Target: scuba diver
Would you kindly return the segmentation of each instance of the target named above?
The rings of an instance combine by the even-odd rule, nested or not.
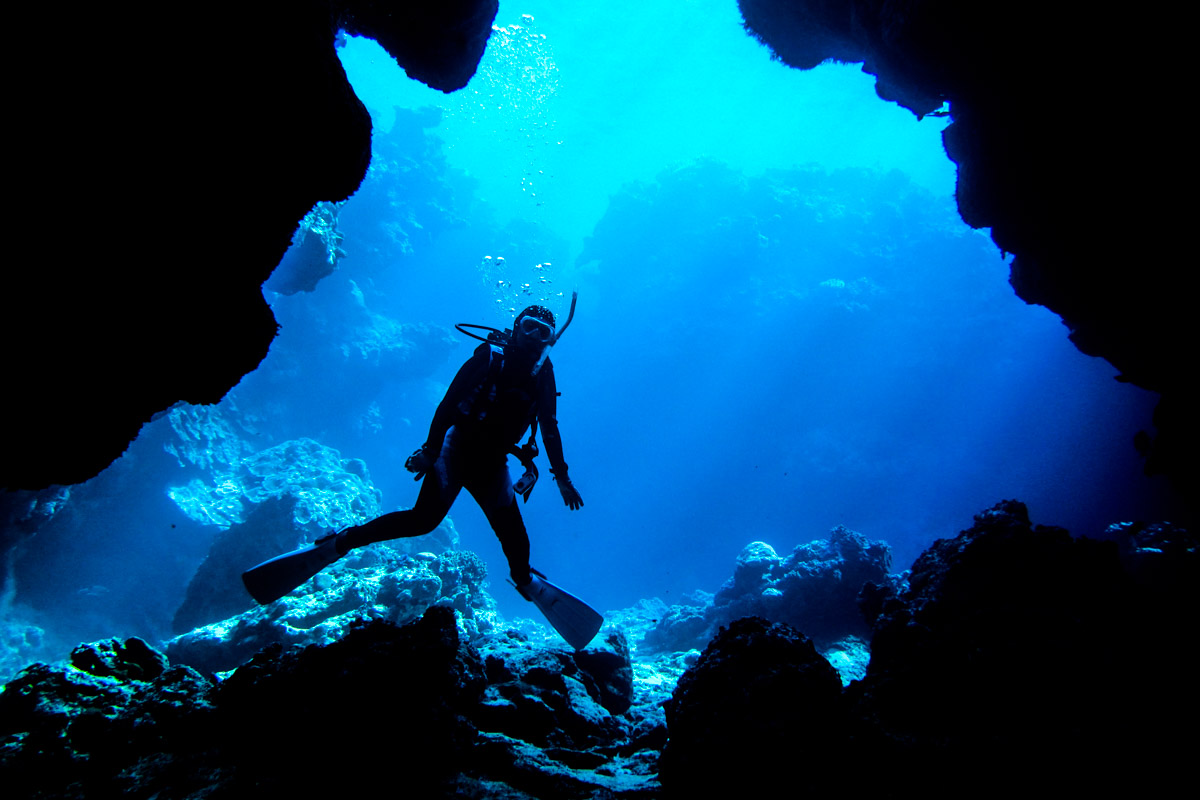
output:
[[[573,511],[583,507],[583,500],[569,478],[556,419],[557,390],[549,352],[573,319],[577,295],[573,295],[567,322],[556,333],[554,314],[543,306],[529,306],[516,317],[510,332],[479,325],[457,324],[458,330],[483,342],[457,373],[435,413],[425,443],[406,460],[405,467],[423,482],[415,506],[324,536],[312,544],[259,564],[242,575],[247,591],[264,605],[283,596],[353,549],[386,540],[420,536],[432,532],[445,517],[463,487],[480,506],[498,538],[507,559],[512,584],[528,600],[534,602],[560,634],[578,650],[586,646],[602,626],[603,618],[580,600],[556,586],[529,565],[530,543],[515,497],[528,499],[538,478],[535,436],[539,428],[555,481],[566,505]],[[505,458],[515,454],[526,471],[514,487]],[[527,429],[530,437],[524,445],[517,445]],[[486,338],[466,328],[487,330]]]

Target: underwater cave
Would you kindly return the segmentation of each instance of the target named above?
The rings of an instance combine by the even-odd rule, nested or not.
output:
[[[18,91],[19,151],[30,158],[3,315],[9,364],[0,549],[4,558],[0,773],[33,796],[229,794],[255,784],[285,793],[343,786],[341,776],[301,782],[272,768],[297,724],[340,730],[364,724],[363,711],[292,699],[306,680],[323,682],[423,724],[363,751],[385,761],[398,749],[413,792],[464,797],[684,797],[716,787],[771,790],[760,768],[802,752],[812,787],[842,787],[854,752],[879,766],[858,788],[887,792],[907,774],[939,772],[931,793],[953,795],[995,764],[1024,760],[1013,785],[1040,770],[1057,786],[1168,785],[1193,740],[1166,732],[1198,699],[1136,654],[1190,628],[1195,425],[1177,210],[1163,202],[1179,133],[1118,106],[1118,86],[1136,85],[1147,109],[1173,86],[1160,80],[1159,22],[1048,15],[1028,1],[993,10],[780,0],[567,9],[544,3],[312,3],[201,10],[180,27],[140,9],[23,13],[25,62],[45,72]],[[595,646],[571,653],[504,582],[504,552],[469,497],[428,537],[367,547],[273,605],[255,606],[237,574],[260,559],[415,502],[417,486],[402,468],[472,342],[453,330],[458,322],[504,327],[530,302],[564,316],[576,290],[580,312],[554,353],[564,447],[585,508],[564,510],[548,474],[522,509],[537,566],[606,612]],[[1122,746],[1129,768],[1107,766],[1127,729],[1147,732]],[[269,719],[274,745],[245,734],[249,720]],[[354,779],[365,786],[390,774],[376,765]],[[1165,761],[1153,775],[1138,774],[1137,758]],[[357,759],[353,741],[329,751]]]

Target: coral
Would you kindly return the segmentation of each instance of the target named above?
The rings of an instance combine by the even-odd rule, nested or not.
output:
[[[152,785],[173,784],[171,789],[184,794],[191,788],[219,783],[222,767],[211,762],[201,774],[183,775],[178,765],[206,751],[204,717],[210,709],[211,682],[186,667],[168,667],[165,657],[138,638],[108,640],[75,649],[69,665],[32,664],[0,692],[0,777],[8,787],[38,787],[43,796],[69,797],[118,796]]]
[[[30,666],[0,692],[0,779],[7,785],[37,785],[46,796],[283,796],[314,792],[364,793],[391,779],[416,797],[645,799],[649,797],[774,796],[784,775],[788,792],[886,794],[916,775],[929,797],[1012,793],[1033,783],[1056,792],[1166,791],[1186,776],[1195,742],[1185,723],[1200,711],[1200,697],[1187,676],[1186,636],[1196,615],[1194,580],[1199,552],[1187,530],[1166,524],[1113,526],[1107,542],[1072,538],[1063,530],[1032,525],[1022,503],[1006,501],[977,515],[971,528],[931,546],[915,563],[908,583],[894,582],[882,593],[865,676],[865,642],[848,637],[818,653],[813,641],[786,624],[744,617],[722,628],[703,650],[632,653],[628,641],[660,620],[666,607],[653,600],[613,614],[599,644],[578,654],[559,642],[523,634],[494,616],[481,561],[469,552],[405,557],[379,545],[363,549],[287,598],[193,637],[174,639],[167,652],[209,670],[231,662],[237,669],[215,682],[133,638],[79,646],[68,664]],[[796,549],[803,557],[783,559],[760,542],[747,549],[727,587],[739,599],[810,564],[857,563],[833,543],[871,551],[845,532]],[[320,769],[294,769],[298,736],[319,735]],[[842,661],[842,682],[829,661]],[[843,689],[847,671],[859,677]]]
[[[186,663],[209,673],[232,669],[262,648],[274,644],[328,644],[341,638],[354,624],[367,619],[383,619],[398,625],[412,621],[434,606],[456,610],[465,638],[475,638],[492,630],[496,624],[494,601],[485,591],[486,567],[474,553],[454,551],[437,556],[428,552],[409,557],[382,543],[356,550],[283,598],[265,606],[255,606],[238,615],[196,628],[169,641],[165,649],[172,662]]]
[[[1197,559],[1186,532],[1172,526],[1122,526],[1112,535],[1133,537],[1139,558],[1123,562],[1116,544],[1072,537],[1061,529],[1031,525],[1025,505],[1007,500],[977,515],[972,527],[927,549],[913,566],[908,584],[882,602],[866,673],[839,691],[830,691],[831,671],[807,640],[788,627],[753,618],[736,621],[718,635],[680,681],[666,710],[670,736],[660,763],[664,797],[693,796],[703,790],[765,796],[779,776],[756,765],[787,764],[794,789],[825,793],[844,789],[845,775],[866,763],[872,769],[856,772],[855,792],[865,795],[894,792],[896,775],[930,776],[924,790],[938,798],[979,791],[985,775],[987,794],[1011,794],[1034,782],[1051,789],[1106,793],[1168,788],[1184,773],[1195,738],[1172,725],[1198,713],[1200,697],[1190,681],[1165,678],[1163,661],[1144,656],[1187,629],[1197,609],[1190,587]],[[743,565],[748,576],[768,574],[757,567],[775,560],[761,547],[750,549]],[[827,651],[828,657],[861,663],[862,643]],[[1155,560],[1155,582],[1142,582],[1140,557]],[[1162,655],[1178,671],[1184,655]],[[1177,543],[1159,550],[1153,543]]]
[[[10,609],[5,609],[5,620],[0,621],[0,680],[6,680],[17,673],[22,667],[39,658],[45,658],[44,645],[45,631],[39,626],[21,618]]]
[[[230,402],[219,406],[200,406],[181,403],[172,408],[165,416],[176,439],[164,442],[164,450],[174,456],[181,467],[191,465],[207,472],[226,472],[252,452],[252,447],[235,429],[235,422],[224,411],[225,407],[236,412],[236,405]]]
[[[788,624],[806,633],[823,649],[850,637],[866,638],[870,629],[858,607],[858,595],[866,584],[888,584],[891,559],[889,546],[881,541],[872,541],[840,525],[827,538],[796,546],[787,558],[780,557],[771,546],[763,542],[752,542],[739,554],[733,574],[711,600],[698,605],[670,606],[642,642],[651,651],[680,650],[703,646],[719,627],[742,617],[755,616]]]
[[[359,459],[343,459],[338,451],[307,438],[300,438],[260,451],[237,462],[230,471],[214,474],[211,485],[197,478],[185,486],[170,489],[169,494],[190,518],[202,523],[214,524],[224,528],[245,521],[246,503],[257,504],[269,499],[287,496],[295,499],[294,518],[297,527],[314,533],[361,523],[380,515],[380,496],[370,479],[366,465]]]
[[[102,642],[80,648],[75,665],[32,665],[0,695],[0,776],[9,781],[35,781],[48,796],[243,794],[249,791],[276,797],[318,791],[358,793],[377,789],[381,781],[403,782],[404,792],[423,797],[629,797],[644,797],[654,786],[655,755],[665,736],[660,720],[655,737],[633,722],[651,714],[644,700],[637,717],[621,718],[617,709],[628,708],[633,697],[628,647],[620,632],[610,631],[601,645],[584,653],[533,644],[514,632],[477,637],[478,647],[462,638],[462,615],[441,604],[403,627],[381,619],[358,619],[326,643],[301,648],[270,644],[217,684],[187,667],[169,665],[163,656],[135,640]],[[306,731],[320,737],[319,762],[315,769],[295,769],[296,737]],[[467,583],[479,577],[468,554],[459,554],[457,575]]]

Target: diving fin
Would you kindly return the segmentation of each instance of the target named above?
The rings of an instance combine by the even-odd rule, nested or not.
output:
[[[549,582],[541,573],[531,570],[532,582],[515,588],[527,599],[535,604],[555,630],[576,650],[583,650],[598,633],[604,621],[601,615],[577,597]]]
[[[265,561],[242,573],[243,582],[250,595],[259,603],[265,605],[287,594],[329,565],[341,558],[336,548],[337,532],[326,535],[313,543]]]

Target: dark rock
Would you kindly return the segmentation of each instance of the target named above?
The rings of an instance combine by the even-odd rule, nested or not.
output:
[[[448,786],[463,766],[474,728],[461,714],[473,708],[484,683],[478,653],[459,641],[454,613],[439,607],[412,624],[401,628],[382,621],[357,626],[328,647],[267,648],[218,686],[187,667],[169,667],[150,680],[133,678],[131,664],[166,664],[162,656],[142,645],[104,643],[81,649],[80,661],[104,676],[72,667],[31,666],[0,693],[0,776],[7,786],[35,786],[46,797],[177,796],[284,796],[315,791],[367,792],[402,775],[406,790],[423,797],[449,796]],[[316,744],[297,740],[306,731],[320,738]],[[308,748],[311,759],[297,762],[297,748]]]
[[[646,634],[640,645],[650,652],[663,652],[687,650],[704,644],[711,636],[711,624],[706,614],[706,608],[688,605],[674,605],[669,608]]]
[[[930,547],[914,564],[909,583],[883,591],[868,673],[845,689],[811,640],[788,626],[755,618],[739,619],[720,631],[702,653],[674,653],[632,665],[620,633],[582,653],[531,642],[519,633],[479,631],[480,600],[459,613],[455,599],[482,593],[474,557],[383,560],[385,571],[411,569],[414,593],[427,580],[451,592],[409,626],[348,612],[328,619],[340,580],[293,599],[327,627],[325,637],[308,632],[309,647],[270,645],[218,685],[190,667],[173,665],[140,640],[110,640],[79,647],[69,665],[28,667],[0,693],[0,779],[6,787],[34,785],[53,797],[298,795],[310,792],[366,792],[399,779],[414,797],[654,798],[658,768],[664,797],[766,796],[841,791],[894,794],[897,786],[920,784],[922,795],[1009,794],[1034,784],[1056,791],[1165,791],[1187,776],[1196,737],[1178,723],[1200,714],[1200,693],[1187,677],[1187,637],[1197,614],[1194,584],[1198,549],[1188,531],[1167,524],[1113,526],[1107,542],[1073,538],[1060,529],[1034,526],[1023,504],[1008,500],[978,515],[972,528]],[[277,617],[259,626],[294,627],[298,617]],[[656,608],[646,604],[632,615],[648,623]],[[770,575],[746,558],[745,576]],[[312,761],[296,762],[299,746]]]
[[[577,654],[564,648],[548,648],[521,642],[496,640],[482,645],[491,658],[503,658],[503,670],[493,663],[489,673],[502,680],[490,681],[475,717],[481,730],[496,733],[541,747],[556,747],[579,750],[612,740],[621,726],[601,700],[620,706],[622,693],[619,681],[620,668],[608,662],[609,669],[594,670],[609,682],[603,685],[577,662]],[[597,667],[607,659],[599,652],[589,666]],[[628,669],[628,652],[623,660]]]
[[[243,757],[241,778],[274,796],[323,790],[343,792],[376,788],[404,775],[406,790],[417,796],[436,796],[457,773],[471,738],[471,727],[460,715],[473,706],[483,686],[482,666],[474,649],[460,646],[453,611],[435,607],[413,624],[400,628],[380,620],[355,627],[342,639],[327,646],[298,649],[268,648],[223,682],[214,697],[221,726],[228,736],[226,747]],[[322,737],[311,764],[299,769],[295,763],[296,731],[317,731]]]
[[[856,793],[894,794],[896,786],[919,781],[924,796],[955,797],[974,791],[997,796],[1013,794],[1034,783],[1049,790],[1097,793],[1163,791],[1185,779],[1196,737],[1176,723],[1200,713],[1200,691],[1184,675],[1189,656],[1180,646],[1198,611],[1193,587],[1198,551],[1187,532],[1173,525],[1120,525],[1108,533],[1139,556],[1123,563],[1115,543],[1073,538],[1062,529],[1032,525],[1024,504],[1008,500],[976,516],[974,525],[954,539],[936,541],[914,564],[909,582],[879,592],[879,613],[867,674],[840,692],[833,691],[810,643],[785,627],[750,619],[737,622],[714,639],[694,667],[683,675],[666,709],[668,734],[660,771],[665,796],[704,796],[722,792],[754,797],[778,792],[781,769],[788,771],[790,792],[845,790],[845,776],[853,773]]]
[[[575,662],[583,673],[591,679],[589,686],[594,686],[596,690],[588,692],[610,713],[616,715],[625,713],[633,704],[633,677],[629,643],[621,631],[612,631],[606,636],[601,644],[592,646],[575,654]]]
[[[1030,780],[1106,792],[1148,781],[1164,786],[1187,759],[1188,737],[1174,738],[1171,721],[1200,711],[1200,698],[1192,683],[1168,678],[1175,670],[1157,658],[1146,658],[1185,629],[1196,610],[1194,597],[1180,607],[1178,591],[1140,589],[1122,568],[1115,544],[1072,538],[1061,529],[1031,525],[1024,504],[1007,500],[976,516],[975,525],[954,539],[937,541],[913,565],[909,589],[885,612],[872,643],[872,657],[865,680],[850,688],[862,726],[857,739],[876,751],[880,769],[936,770],[944,777],[946,794],[985,773],[995,776],[994,791],[1015,790]],[[1080,769],[1081,764],[1104,764],[1103,770]],[[1143,765],[1155,763],[1151,778]]]
[[[79,646],[71,653],[70,660],[73,666],[97,677],[107,677],[125,681],[133,680],[146,681],[156,679],[167,667],[166,657],[139,638],[131,637],[123,642],[118,639],[110,639],[102,642]]]
[[[666,797],[702,797],[723,796],[766,797],[779,793],[782,774],[791,776],[786,783],[789,794],[831,786],[845,777],[828,772],[830,762],[845,751],[840,681],[835,670],[818,653],[810,640],[788,626],[748,617],[723,628],[704,651],[698,663],[682,676],[666,708],[669,737],[660,762],[660,777]]]
[[[1154,523],[1130,522],[1111,525],[1099,538],[1117,543],[1122,562],[1130,575],[1144,590],[1155,593],[1164,592],[1169,593],[1181,588],[1194,586],[1200,583],[1200,537],[1185,528],[1168,523]],[[1181,603],[1186,604],[1186,598],[1180,598]]]
[[[348,34],[372,37],[405,69],[407,76],[447,93],[463,88],[473,75],[484,51],[498,7],[498,0],[448,0],[434,4],[408,0],[398,9],[394,3],[380,3],[373,0],[341,0],[334,4],[340,14],[339,21]]]
[[[2,412],[10,424],[0,468],[0,486],[25,488],[77,483],[94,476],[125,450],[144,422],[177,402],[215,403],[262,360],[277,330],[260,288],[282,257],[300,220],[319,201],[343,201],[359,187],[370,158],[371,119],[349,85],[334,50],[338,27],[378,39],[411,75],[443,91],[458,89],[473,74],[490,32],[497,0],[388,4],[354,0],[254,3],[240,8],[201,4],[174,9],[169,19],[146,6],[22,7],[11,21],[14,29],[53,32],[60,73],[72,76],[72,100],[64,104],[47,81],[24,81],[10,100],[12,116],[23,120],[9,149],[28,165],[11,188],[22,200],[15,223],[23,230],[11,258],[27,266],[11,274],[0,310],[4,341],[16,343],[7,356],[6,375],[23,389],[5,394]],[[31,59],[39,41],[26,36],[14,57]]]
[[[900,594],[908,588],[907,571],[901,575],[889,575],[881,582],[867,581],[861,589],[857,598],[857,605],[864,619],[874,628],[878,620],[886,614],[893,603],[897,602]]]
[[[282,797],[321,793],[366,793],[384,785],[402,783],[404,792],[421,797],[480,797],[643,798],[651,796],[656,753],[665,735],[611,715],[596,698],[621,694],[617,656],[629,674],[627,647],[618,634],[591,656],[586,673],[569,649],[530,645],[519,636],[481,636],[487,657],[458,635],[465,625],[446,605],[431,608],[416,622],[400,627],[381,619],[357,621],[327,645],[265,647],[218,685],[187,666],[166,666],[166,658],[137,641],[103,642],[78,648],[77,666],[34,664],[0,692],[0,779],[8,786],[38,786],[42,795],[55,797],[150,796]],[[507,732],[486,731],[495,722]]]
[[[478,557],[467,551],[452,551],[436,557],[429,552],[413,557],[397,552],[389,544],[381,543],[356,550],[279,600],[265,606],[256,606],[234,617],[192,630],[167,642],[167,652],[171,660],[211,672],[231,670],[268,645],[328,645],[340,640],[365,620],[382,619],[398,625],[414,621],[435,605],[459,612],[459,626],[469,638],[491,631],[495,616],[494,601],[483,587],[487,569]]]
[[[344,238],[338,230],[338,204],[321,202],[306,215],[293,236],[291,245],[269,279],[264,284],[265,290],[287,295],[314,291],[318,283],[333,272],[344,253],[340,246]]]
[[[269,498],[253,507],[245,522],[235,525],[217,535],[208,554],[188,584],[184,601],[174,616],[173,629],[179,634],[213,622],[230,618],[254,607],[254,602],[241,582],[241,573],[250,567],[278,554],[289,551],[299,545],[293,519],[296,502],[292,497]]]
[[[1179,281],[1179,253],[1189,251],[1183,208],[1145,202],[1145,198],[1169,196],[1178,178],[1168,170],[1146,168],[1140,154],[1186,152],[1185,132],[1146,126],[1118,86],[1139,86],[1137,108],[1169,107],[1181,85],[1161,75],[1185,75],[1183,30],[1172,31],[1153,13],[1132,9],[1116,16],[1062,8],[1050,12],[1039,2],[1010,2],[1002,6],[921,0],[896,4],[879,0],[738,0],[746,28],[788,65],[807,70],[827,59],[864,62],[863,71],[877,76],[876,92],[922,116],[947,105],[952,122],[942,134],[948,155],[958,166],[956,195],[962,219],[975,228],[989,228],[1000,250],[1014,254],[1010,280],[1019,297],[1059,313],[1081,352],[1105,357],[1129,381],[1163,395],[1154,419],[1158,439],[1144,447],[1147,470],[1171,474],[1191,498],[1195,493],[1200,428],[1195,423],[1196,392],[1185,364],[1192,339],[1186,295],[1169,291]],[[1120,64],[1120,82],[1105,65]]]
[[[180,795],[221,783],[223,768],[218,758],[208,758],[208,763],[197,771],[191,765],[194,760],[203,760],[215,741],[208,726],[212,683],[190,669],[166,666],[166,658],[139,640],[131,639],[123,643],[112,640],[78,648],[71,659],[80,666],[32,665],[6,686],[0,697],[0,778],[7,787],[38,787],[39,796],[56,797],[121,796],[131,792],[147,796],[168,786]]]

